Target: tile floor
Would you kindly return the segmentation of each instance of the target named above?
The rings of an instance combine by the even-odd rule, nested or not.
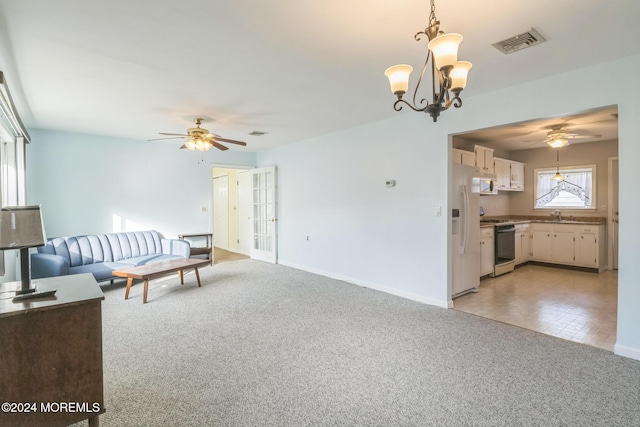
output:
[[[479,292],[465,295],[454,299],[454,309],[562,338],[613,351],[616,337],[617,311],[617,271],[606,271],[602,274],[531,265],[525,265],[506,275],[481,280]]]
[[[222,262],[243,259],[248,259],[249,257],[245,255],[238,253],[231,252],[214,246],[214,264]]]

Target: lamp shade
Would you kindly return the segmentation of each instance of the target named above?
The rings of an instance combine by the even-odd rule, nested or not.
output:
[[[454,66],[457,61],[458,48],[463,39],[462,35],[455,33],[448,33],[436,37],[427,44],[433,55],[436,67],[439,70],[446,66]]]
[[[455,63],[454,67],[451,71],[450,75],[451,79],[451,89],[463,89],[466,87],[468,74],[469,70],[472,68],[472,64],[467,61],[459,61]]]
[[[413,69],[410,65],[403,64],[399,64],[388,68],[385,72],[385,74],[389,80],[390,85],[392,93],[396,95],[403,95],[408,89],[409,81],[409,77]]]
[[[562,175],[558,172],[551,178],[555,181],[562,181],[564,179]]]
[[[43,246],[46,240],[41,213],[40,206],[18,206],[14,207],[5,207],[0,210],[0,249],[19,249],[39,246]]]
[[[547,141],[548,145],[554,148],[560,148],[565,146],[568,144],[568,140],[563,138],[554,138]]]

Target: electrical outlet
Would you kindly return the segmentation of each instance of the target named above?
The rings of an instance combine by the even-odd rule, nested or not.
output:
[[[202,206],[201,211],[203,212],[207,212],[208,208],[206,206]]]

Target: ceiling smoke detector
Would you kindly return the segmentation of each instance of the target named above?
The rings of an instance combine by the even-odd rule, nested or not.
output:
[[[547,40],[533,28],[528,31],[517,35],[491,45],[503,53],[508,54],[524,49],[540,44]]]

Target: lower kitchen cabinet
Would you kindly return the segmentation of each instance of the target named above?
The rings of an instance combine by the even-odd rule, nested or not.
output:
[[[537,227],[537,224],[532,224],[530,234],[531,232],[531,259],[535,261],[546,262],[553,262],[553,255],[552,232],[549,226],[542,227]],[[545,228],[549,227],[549,229]]]
[[[604,227],[600,225],[547,224],[532,223],[530,227],[531,233],[531,260],[535,261],[592,268],[596,268],[601,273],[605,268],[606,249],[604,235]]]
[[[480,276],[482,277],[494,273],[494,227],[483,227],[480,231]]]
[[[598,268],[601,272],[604,268],[604,260],[606,256],[606,248],[604,236],[604,226],[580,226],[579,233],[579,237],[576,241],[576,260],[579,265],[594,268]]]
[[[530,260],[530,237],[529,224],[516,224],[515,227],[516,228],[515,235],[515,265],[521,264]]]

